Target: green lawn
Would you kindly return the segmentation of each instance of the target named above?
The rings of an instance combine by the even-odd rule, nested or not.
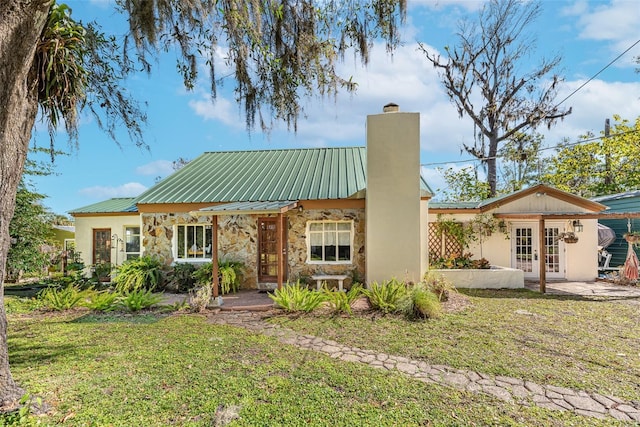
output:
[[[409,323],[397,317],[378,317],[373,321],[369,317],[335,318],[301,317],[294,320],[280,316],[272,320],[292,329],[329,338],[345,344],[425,361],[431,364],[440,364],[492,374],[519,377],[540,383],[573,388],[640,401],[640,300],[618,301],[589,300],[569,297],[546,296],[530,291],[505,291],[469,290],[464,292],[470,299],[473,306],[461,312],[423,323]]]
[[[571,414],[509,404],[484,395],[467,393],[414,380],[395,372],[382,371],[281,344],[275,338],[258,335],[239,328],[210,324],[203,315],[181,314],[94,315],[82,310],[59,314],[23,312],[15,297],[6,297],[9,313],[9,349],[13,375],[30,393],[41,395],[56,411],[38,421],[46,425],[101,426],[213,425],[218,407],[238,406],[239,417],[230,425],[249,426],[336,426],[401,426],[520,425],[524,426],[613,425],[613,419],[603,421]],[[525,376],[548,383],[591,386],[601,392],[608,387],[621,396],[638,399],[638,348],[638,308],[620,304],[534,299],[528,294],[479,293],[473,297],[473,308],[432,322],[410,323],[394,318],[349,318],[309,317],[273,319],[291,327],[359,346],[482,371]],[[539,355],[556,356],[555,369],[553,360],[535,359]],[[537,316],[513,314],[520,308]],[[627,357],[608,358],[623,350]],[[581,378],[572,378],[575,372],[582,372]],[[615,318],[616,331],[610,331]],[[589,342],[577,343],[587,336]],[[618,378],[604,379],[614,373]],[[524,355],[517,354],[524,345]],[[596,317],[600,323],[590,324]]]

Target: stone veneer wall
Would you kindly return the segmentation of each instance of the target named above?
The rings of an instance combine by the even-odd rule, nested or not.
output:
[[[364,277],[365,266],[364,253],[364,209],[325,209],[327,210],[292,211],[286,214],[288,222],[288,247],[289,279],[293,281],[301,277],[320,273],[329,274],[347,274],[357,268],[360,277]],[[257,218],[262,217],[272,217],[278,215],[225,215],[218,218],[218,245],[220,258],[235,261],[242,261],[246,267],[242,288],[257,288]],[[326,264],[307,264],[306,223],[310,220],[354,220],[354,233],[353,264],[330,265]],[[210,224],[212,219],[210,216],[193,217],[188,213],[176,213],[174,214],[142,214],[142,231],[145,254],[157,257],[168,265],[173,263],[173,244],[174,226],[180,224]]]

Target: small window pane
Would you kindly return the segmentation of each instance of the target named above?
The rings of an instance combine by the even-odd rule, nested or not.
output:
[[[343,223],[338,223],[338,230],[346,230],[350,231],[351,229],[351,224],[349,223],[341,222]]]
[[[343,261],[347,261],[351,260],[351,254],[350,256],[351,251],[349,245],[340,245],[338,248],[338,260]]]
[[[322,231],[323,229],[323,224],[321,223],[310,223],[310,231]]]
[[[350,233],[349,233],[341,232],[343,233],[338,233],[338,244],[341,245],[349,245],[350,243]]]
[[[328,223],[324,223],[324,227],[325,231],[334,230],[336,230],[336,223],[334,222],[326,222]]]

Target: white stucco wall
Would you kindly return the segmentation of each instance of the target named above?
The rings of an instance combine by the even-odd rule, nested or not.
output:
[[[573,244],[559,243],[559,248],[564,254],[564,271],[562,275],[564,279],[572,281],[594,281],[598,274],[597,265],[597,219],[579,219],[583,225],[583,231],[577,234],[579,241]],[[512,246],[511,235],[513,223],[524,224],[533,224],[537,230],[538,220],[513,219],[505,221],[509,230],[507,234],[496,231],[490,236],[484,236],[478,241],[472,243],[467,251],[472,253],[474,259],[485,258],[493,265],[512,267]],[[533,194],[505,204],[484,214],[491,215],[497,213],[529,213],[533,214],[546,213],[570,213],[590,212],[586,209],[546,194],[537,195]],[[558,224],[560,232],[573,230],[572,223],[573,218],[553,220],[546,220],[546,224]],[[459,214],[451,215],[447,214],[442,217],[448,219],[455,218],[456,221],[469,222],[475,218],[476,214]],[[437,222],[437,214],[431,212],[428,216],[430,222]],[[539,271],[534,275],[539,278]]]
[[[124,238],[125,226],[136,226],[141,227],[140,215],[136,214],[130,215],[79,217],[75,217],[76,237],[76,250],[80,252],[84,264],[89,267],[93,262],[93,229],[104,229],[109,228],[111,231],[111,235],[117,234],[119,238]],[[120,265],[124,259],[125,252],[120,252],[120,244],[117,245],[117,264]],[[111,251],[111,263],[116,265],[116,246],[114,241]]]

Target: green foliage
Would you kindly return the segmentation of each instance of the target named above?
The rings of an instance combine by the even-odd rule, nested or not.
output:
[[[20,314],[27,313],[41,309],[45,307],[44,303],[41,299],[37,298],[27,298],[13,297],[5,295],[4,299],[5,305],[5,309],[7,314]]]
[[[38,293],[38,297],[44,304],[48,308],[57,311],[67,310],[77,306],[87,297],[87,291],[83,291],[78,287],[70,284],[64,288],[59,288],[51,287],[44,289]]]
[[[187,292],[195,286],[196,280],[194,274],[197,269],[193,263],[176,263],[172,268],[167,275],[166,289],[182,293],[183,292]]]
[[[352,285],[350,289],[346,292],[333,291],[326,288],[323,289],[324,297],[326,301],[332,309],[335,314],[339,314],[343,313],[352,314],[351,306],[362,294],[362,286],[358,283]]]
[[[38,76],[38,100],[44,116],[48,123],[50,133],[53,137],[59,124],[64,123],[67,131],[72,138],[77,132],[77,111],[86,98],[87,74],[84,64],[84,57],[86,53],[85,30],[82,25],[71,18],[71,11],[67,5],[54,3],[49,10],[49,16],[40,40],[36,49],[34,69]]]
[[[220,260],[218,264],[219,272],[220,294],[222,295],[238,291],[240,287],[244,268],[244,264],[238,261]],[[202,265],[193,273],[197,283],[203,285],[212,283],[212,263],[207,263]]]
[[[423,282],[426,285],[427,289],[436,295],[439,301],[443,302],[449,300],[449,294],[456,291],[454,286],[452,282],[447,279],[442,275],[436,275],[431,272],[427,272],[424,277]]]
[[[640,152],[638,148],[637,135],[640,130],[640,117],[635,118],[635,123],[631,123],[617,115],[614,115],[615,124],[611,127],[610,136],[601,133],[602,138],[579,144],[570,144],[567,140],[556,150],[556,154],[548,159],[546,171],[543,177],[543,182],[562,190],[588,198],[600,195],[608,195],[637,189],[640,185],[640,176],[637,172],[640,168]],[[594,135],[589,133],[578,137],[582,140],[593,139]]]
[[[376,282],[371,283],[367,289],[363,289],[363,293],[369,300],[371,307],[386,314],[397,312],[399,301],[407,294],[407,286],[406,284],[395,279],[385,281],[380,284]]]
[[[446,218],[439,213],[435,224],[438,237],[446,236],[455,240],[461,248],[468,248],[471,242],[477,240],[477,235],[472,223],[464,223],[456,221],[452,218]]]
[[[20,398],[18,408],[13,411],[0,413],[0,425],[5,426],[35,426],[40,424],[35,419],[31,417],[31,413],[32,399],[31,395],[27,393]],[[42,405],[42,398],[38,397],[36,399],[36,405]]]
[[[109,281],[111,274],[115,267],[111,263],[106,262],[102,263],[94,264],[92,267],[93,272],[92,277],[97,281]]]
[[[127,260],[121,266],[117,268],[117,275],[113,280],[117,291],[123,293],[140,290],[152,290],[162,283],[163,277],[163,265],[158,259],[148,256],[144,256],[139,258]]]
[[[297,282],[293,284],[288,283],[280,289],[276,289],[273,295],[269,293],[269,297],[273,300],[277,307],[281,308],[288,312],[310,312],[314,310],[325,301],[326,297],[325,293],[311,290]]]
[[[92,291],[87,294],[87,301],[83,305],[93,310],[106,312],[113,311],[117,309],[120,296],[117,292],[113,292],[107,290],[103,291]]]
[[[463,253],[462,255],[454,253],[446,257],[440,257],[430,263],[430,267],[434,269],[490,269],[490,262],[484,258],[477,260],[472,260],[472,253]]]
[[[499,192],[504,193],[514,192],[533,185],[539,182],[539,178],[540,148],[544,139],[542,135],[538,133],[531,134],[519,132],[507,141],[499,151],[501,167],[501,179]]]
[[[409,287],[407,292],[398,302],[396,310],[410,320],[436,318],[441,315],[442,309],[440,301],[436,295],[428,289],[427,285],[423,283],[419,283]]]
[[[148,308],[162,301],[162,296],[157,294],[153,294],[151,290],[139,289],[135,289],[130,291],[123,293],[119,301],[120,306],[128,310],[133,312]]]
[[[48,221],[49,213],[42,203],[45,196],[30,190],[23,180],[16,195],[16,203],[14,215],[9,225],[9,233],[13,242],[9,248],[7,263],[7,271],[9,278],[17,280],[24,274],[33,273],[42,274],[58,252],[52,244],[53,232],[52,228]]]
[[[459,169],[449,168],[445,169],[437,167],[437,171],[441,173],[446,184],[445,188],[437,190],[440,198],[444,201],[449,202],[472,201],[480,201],[489,197],[490,191],[490,187],[488,183],[479,178],[477,169],[471,166],[467,166]]]

